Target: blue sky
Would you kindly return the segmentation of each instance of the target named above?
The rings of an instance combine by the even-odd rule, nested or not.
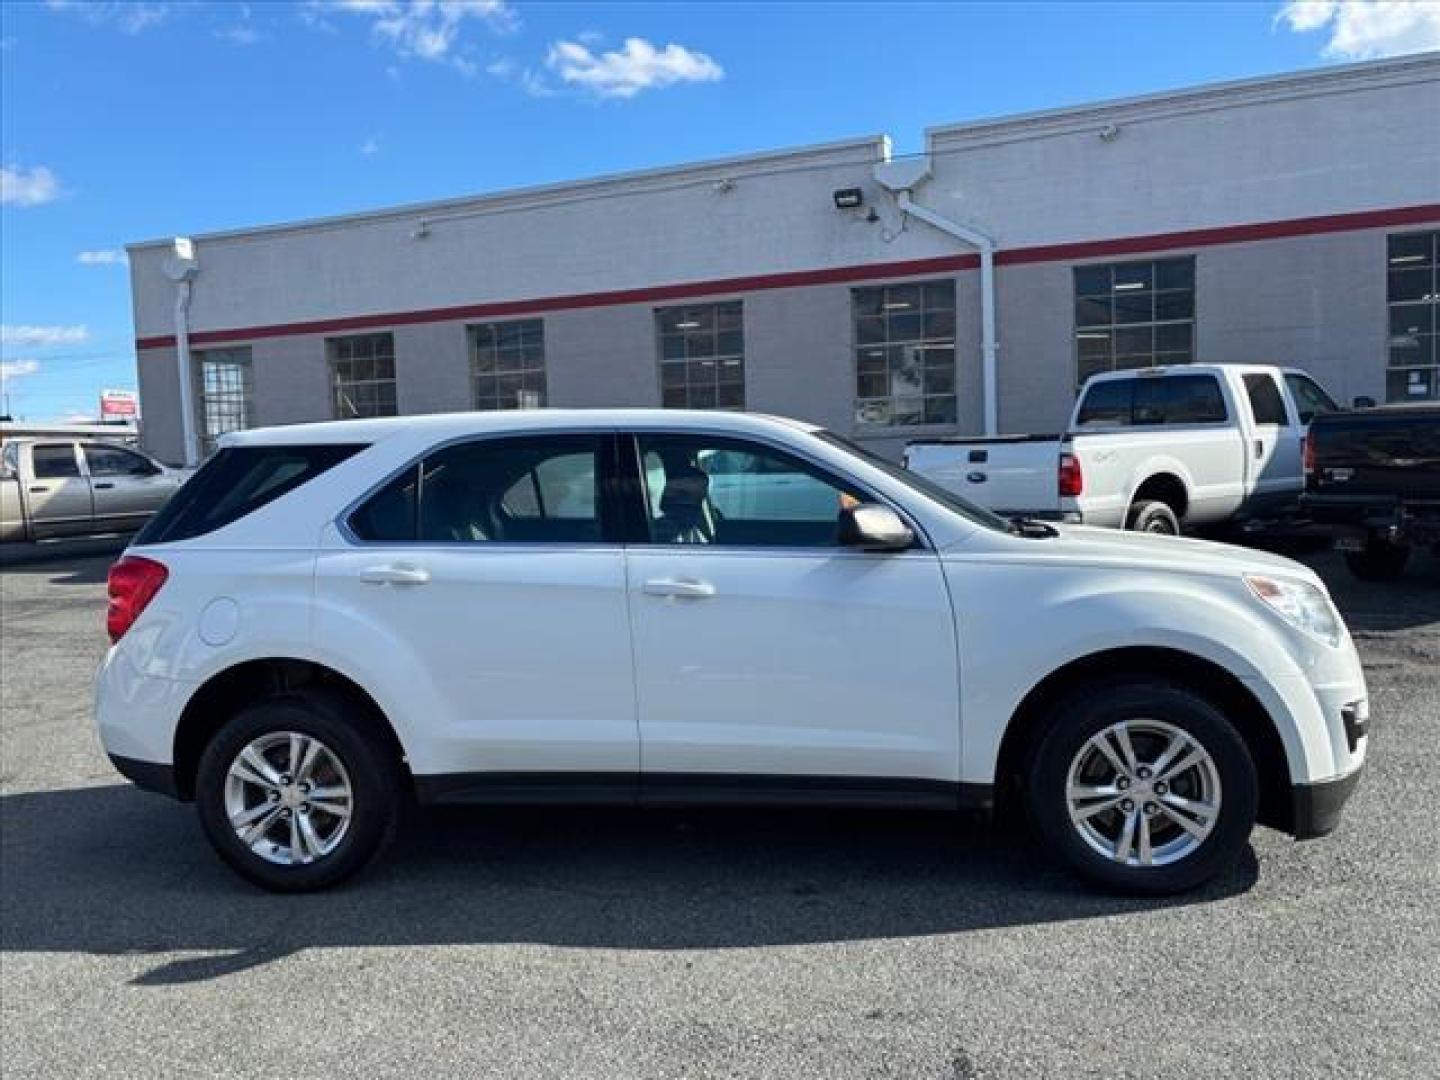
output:
[[[1440,4],[1343,2],[966,4],[531,4],[484,0],[342,0],[332,3],[98,3],[0,2],[0,153],[4,185],[0,219],[0,296],[4,389],[15,416],[36,419],[94,413],[100,387],[135,387],[134,351],[123,243],[145,239],[302,218],[874,133],[889,132],[900,150],[919,150],[924,126],[1440,46]]]

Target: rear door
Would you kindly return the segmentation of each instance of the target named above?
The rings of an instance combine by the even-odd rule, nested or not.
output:
[[[1267,372],[1253,372],[1242,375],[1246,403],[1253,421],[1247,445],[1249,500],[1254,508],[1263,509],[1276,506],[1299,494],[1301,483],[1301,453],[1299,429],[1292,427],[1280,386],[1275,376]]]
[[[621,798],[634,795],[639,755],[622,546],[614,537],[605,492],[615,438],[604,433],[482,437],[439,448],[389,481],[347,518],[348,537],[322,550],[317,563],[316,638],[347,654],[384,653],[376,662],[405,668],[412,717],[429,749],[417,772],[459,774],[475,797],[506,797],[581,774]]]
[[[86,442],[82,448],[91,483],[96,529],[122,531],[138,528],[165,503],[177,486],[174,480],[146,457],[117,445],[99,442]]]
[[[76,443],[71,442],[33,443],[28,449],[31,466],[25,485],[25,496],[32,524],[35,537],[85,534],[92,530],[93,515],[90,483],[83,473]]]
[[[851,501],[869,498],[862,489],[761,441],[695,433],[640,433],[637,443],[643,492],[642,539],[627,550],[628,582],[642,753],[642,790],[655,797],[680,785],[688,798],[708,792],[725,799],[745,790],[800,797],[817,786],[865,788],[866,778],[921,792],[942,791],[959,776],[958,666],[952,611],[937,555],[926,548],[876,554],[842,547],[838,538],[838,514]]]

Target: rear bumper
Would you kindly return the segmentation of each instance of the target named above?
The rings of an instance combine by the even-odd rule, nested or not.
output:
[[[139,789],[165,795],[175,799],[180,797],[176,785],[173,767],[168,764],[147,761],[111,754],[110,759],[117,771]]]
[[[1344,806],[1358,786],[1363,768],[1357,768],[1348,775],[1325,781],[1293,785],[1292,792],[1293,833],[1297,840],[1312,839],[1328,835],[1338,826]]]

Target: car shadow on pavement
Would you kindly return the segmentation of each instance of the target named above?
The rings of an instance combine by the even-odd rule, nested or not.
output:
[[[7,795],[0,803],[0,950],[110,955],[197,952],[207,955],[169,959],[134,979],[139,986],[198,982],[256,967],[309,948],[521,943],[621,949],[711,949],[911,937],[1110,916],[1211,902],[1249,890],[1259,873],[1252,848],[1229,875],[1203,890],[1166,900],[1122,897],[1089,890],[1052,865],[1032,841],[956,815],[915,813],[458,809],[416,811],[383,861],[349,885],[319,896],[268,895],[233,876],[211,852],[190,809],[122,785]]]

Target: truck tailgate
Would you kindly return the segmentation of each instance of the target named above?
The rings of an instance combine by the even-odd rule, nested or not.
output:
[[[1407,502],[1440,502],[1440,406],[1411,406],[1407,405],[1327,414],[1317,417],[1310,430],[1312,468],[1308,483],[1309,495],[1344,500],[1353,498],[1381,504],[1403,498]]]
[[[997,512],[1054,516],[1059,510],[1056,475],[1060,444],[1059,435],[1026,435],[985,438],[918,440],[907,445],[904,465],[976,504]]]

